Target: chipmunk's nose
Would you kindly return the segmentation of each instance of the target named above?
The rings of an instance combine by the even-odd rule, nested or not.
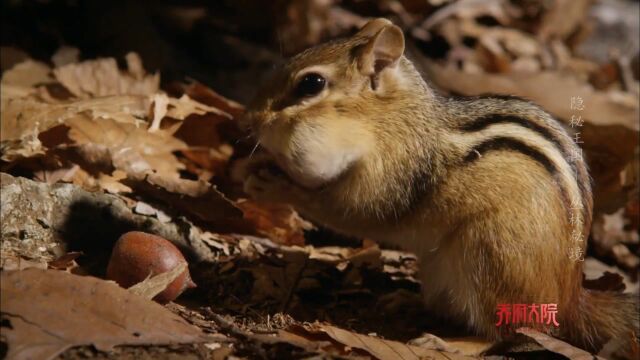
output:
[[[274,113],[268,110],[260,110],[258,111],[249,111],[245,112],[243,116],[239,119],[238,124],[241,129],[247,131],[260,132],[264,126],[269,124],[273,122],[276,116]]]

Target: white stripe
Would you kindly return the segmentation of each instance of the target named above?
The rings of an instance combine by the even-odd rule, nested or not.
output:
[[[544,155],[550,162],[554,164],[560,175],[562,185],[567,191],[571,207],[570,212],[576,212],[576,218],[580,220],[575,222],[573,232],[578,231],[583,238],[582,230],[585,220],[582,208],[586,205],[582,203],[582,197],[576,176],[568,162],[552,141],[547,139],[535,131],[519,125],[510,123],[496,123],[482,130],[470,133],[454,134],[453,137],[454,141],[466,150],[466,154],[476,146],[495,137],[512,138],[519,141]],[[581,209],[573,209],[574,204],[579,205]]]

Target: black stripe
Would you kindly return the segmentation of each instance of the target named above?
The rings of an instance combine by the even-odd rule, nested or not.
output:
[[[496,137],[487,140],[477,145],[465,156],[464,161],[468,163],[479,159],[482,153],[494,150],[510,150],[522,153],[532,158],[545,167],[545,168],[550,174],[555,175],[558,171],[555,166],[544,154],[520,141],[509,137]]]
[[[478,96],[477,97],[477,98],[484,99],[497,99],[507,101],[520,101],[529,103],[533,103],[531,101],[525,98],[513,95],[499,94],[483,94]]]
[[[501,94],[486,93],[481,95],[473,96],[452,95],[448,97],[454,101],[463,102],[472,102],[477,100],[490,99],[494,99],[508,101],[519,101],[524,102],[535,105],[533,102],[526,98],[518,96]]]
[[[565,150],[560,140],[547,128],[525,118],[511,115],[493,114],[488,115],[477,118],[472,121],[461,126],[460,130],[468,132],[479,131],[484,129],[491,125],[501,123],[514,123],[534,131],[553,143],[565,158],[568,158]]]
[[[552,142],[572,170],[576,181],[579,187],[583,203],[587,201],[588,193],[584,187],[583,180],[584,174],[584,170],[578,168],[581,166],[580,161],[571,161],[571,157],[559,138],[548,128],[522,117],[511,115],[491,114],[486,116],[480,117],[468,123],[462,125],[460,129],[468,132],[479,131],[493,124],[504,123],[511,123],[516,124],[536,132],[546,139]],[[584,217],[591,216],[588,211]]]
[[[471,149],[464,158],[464,163],[471,163],[479,159],[485,153],[496,150],[506,150],[518,152],[528,156],[542,165],[554,179],[560,190],[563,201],[568,212],[571,212],[571,204],[567,192],[562,183],[558,170],[551,160],[545,155],[539,151],[516,139],[507,137],[496,137],[484,141]]]

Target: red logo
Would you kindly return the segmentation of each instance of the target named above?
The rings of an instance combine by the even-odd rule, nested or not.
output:
[[[554,304],[498,304],[496,313],[497,319],[496,326],[501,326],[511,324],[518,324],[522,325],[527,324],[552,325],[559,328],[559,324],[556,318],[557,312],[557,304],[553,303]]]

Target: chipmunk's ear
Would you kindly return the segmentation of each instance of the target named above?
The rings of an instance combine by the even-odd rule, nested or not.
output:
[[[357,54],[358,66],[361,72],[366,75],[374,75],[386,68],[396,66],[404,51],[404,36],[401,29],[386,19],[382,18],[378,18],[367,23],[355,36],[368,38],[368,41],[356,50]]]

